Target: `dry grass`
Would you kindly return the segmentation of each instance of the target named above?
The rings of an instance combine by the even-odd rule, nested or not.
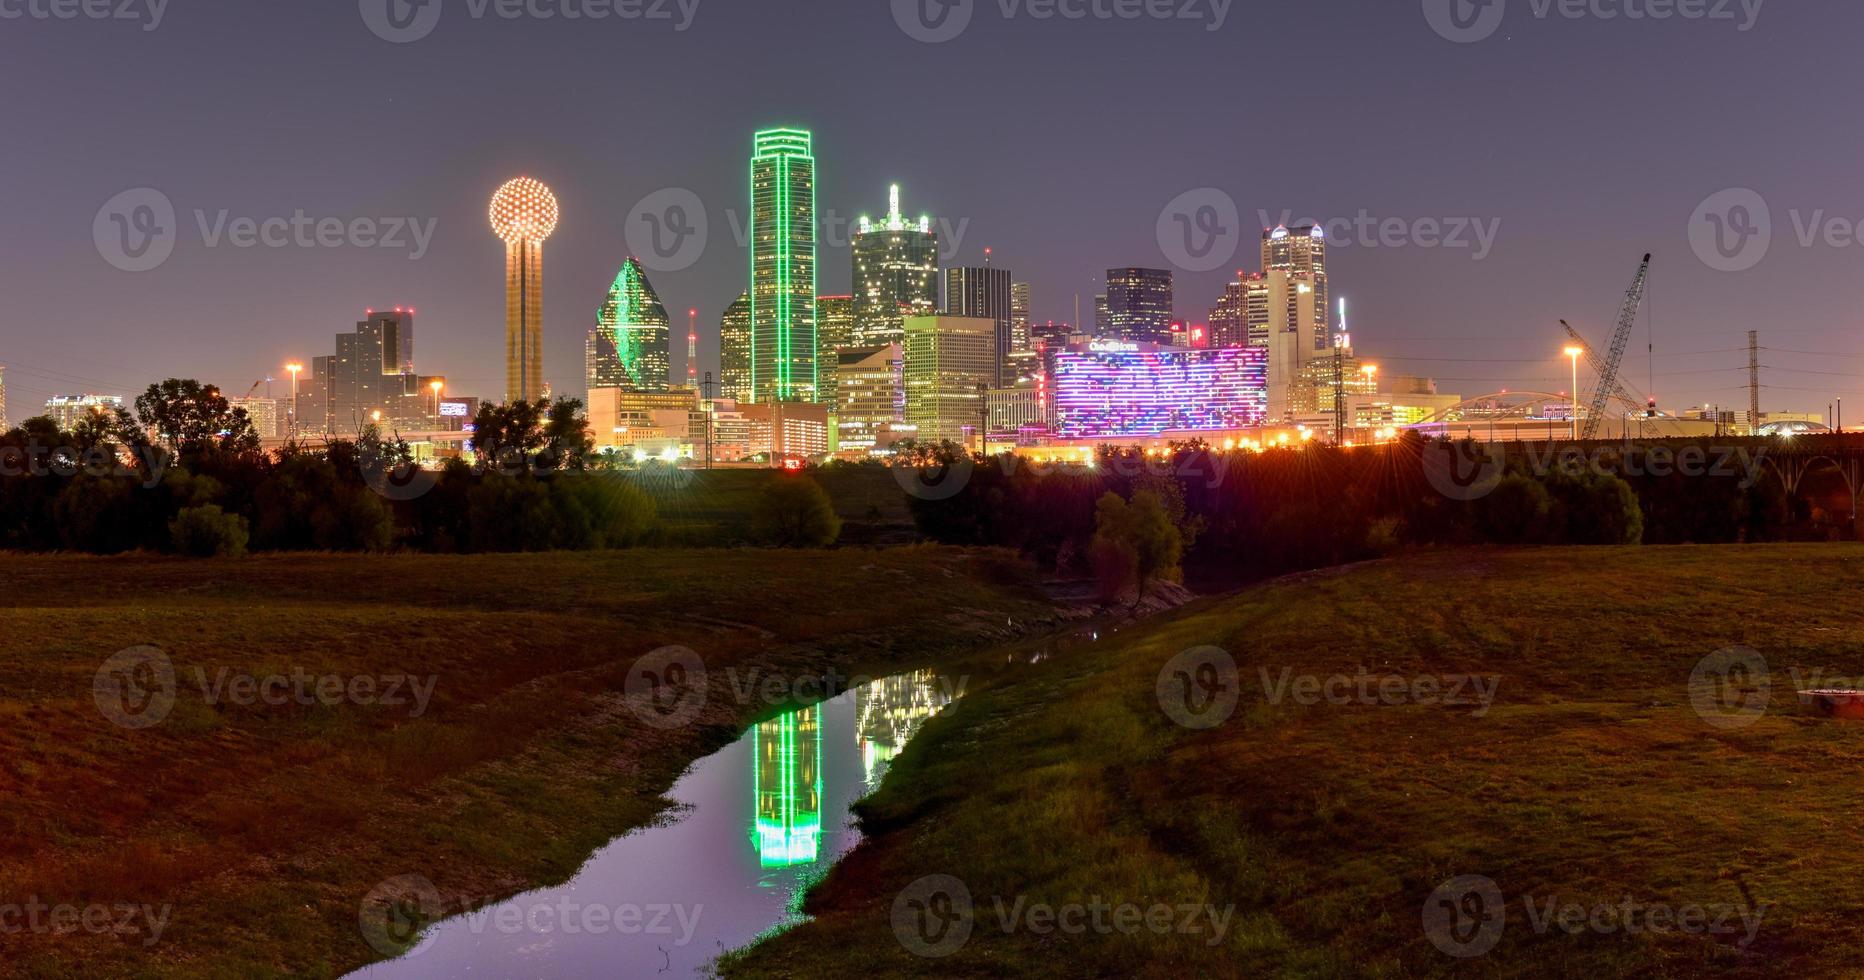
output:
[[[115,937],[0,931],[0,973],[43,977],[336,975],[376,957],[356,928],[362,896],[383,879],[419,872],[449,895],[488,897],[566,878],[595,847],[661,812],[661,794],[689,761],[730,739],[769,705],[737,703],[720,671],[734,667],[793,675],[917,666],[943,653],[1001,639],[1052,614],[996,555],[919,547],[886,552],[673,552],[467,557],[268,556],[208,563],[135,556],[116,559],[0,556],[0,903],[171,905],[172,919],[155,947]],[[432,704],[416,719],[410,705],[210,705],[196,683],[225,669],[237,673],[431,678]],[[667,732],[641,724],[617,695],[635,658],[670,643],[698,650],[712,671],[712,696],[696,724]],[[110,654],[142,643],[162,649],[178,669],[178,699],[162,725],[136,731],[110,724],[92,701],[92,677]],[[950,609],[977,609],[976,617],[948,620]]]

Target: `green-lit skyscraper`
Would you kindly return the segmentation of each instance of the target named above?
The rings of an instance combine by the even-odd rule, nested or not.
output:
[[[902,214],[899,185],[890,187],[888,217],[878,224],[861,217],[852,240],[855,346],[878,346],[904,342],[903,317],[930,315],[938,310],[939,244],[929,216],[908,222]]]
[[[816,313],[817,246],[815,220],[816,188],[811,134],[805,130],[782,128],[756,133],[751,170],[752,237],[750,399],[755,402],[812,402],[818,397]]]
[[[598,312],[598,342],[612,342],[615,358],[625,379],[619,386],[638,391],[666,391],[669,387],[671,330],[669,316],[637,260],[631,257],[624,262]]]

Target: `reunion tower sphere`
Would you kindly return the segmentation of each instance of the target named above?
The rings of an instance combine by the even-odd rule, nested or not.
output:
[[[560,215],[557,199],[546,185],[530,177],[519,177],[505,183],[493,197],[490,208],[490,222],[496,235],[508,243],[524,242],[541,243],[554,232]]]

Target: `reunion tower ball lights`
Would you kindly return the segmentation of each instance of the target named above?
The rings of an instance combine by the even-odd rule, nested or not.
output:
[[[490,221],[495,234],[508,243],[524,242],[541,243],[554,232],[560,215],[558,201],[549,188],[533,178],[520,177],[506,182],[493,197],[490,208]]]

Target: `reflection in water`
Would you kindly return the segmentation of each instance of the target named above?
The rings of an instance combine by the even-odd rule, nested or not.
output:
[[[849,808],[879,784],[888,764],[929,718],[954,700],[935,675],[923,672],[874,682],[830,700],[755,725],[733,744],[694,764],[668,794],[682,806],[679,818],[615,839],[589,859],[571,882],[539,889],[434,925],[416,954],[358,971],[365,980],[424,980],[440,976],[550,977],[554,980],[612,980],[637,977],[687,977],[705,973],[718,955],[802,920],[796,902],[802,892],[860,840]],[[691,923],[670,933],[646,923]],[[592,912],[608,929],[581,927]]]
[[[752,833],[763,868],[774,868],[814,862],[818,858],[822,823],[823,774],[820,707],[810,706],[758,724],[755,729],[756,746],[753,755],[753,778],[756,810]]]
[[[866,786],[870,792],[877,789],[886,767],[898,754],[926,720],[945,708],[952,700],[950,694],[941,688],[937,676],[931,671],[924,670],[878,680],[856,690],[857,734],[861,746]]]

